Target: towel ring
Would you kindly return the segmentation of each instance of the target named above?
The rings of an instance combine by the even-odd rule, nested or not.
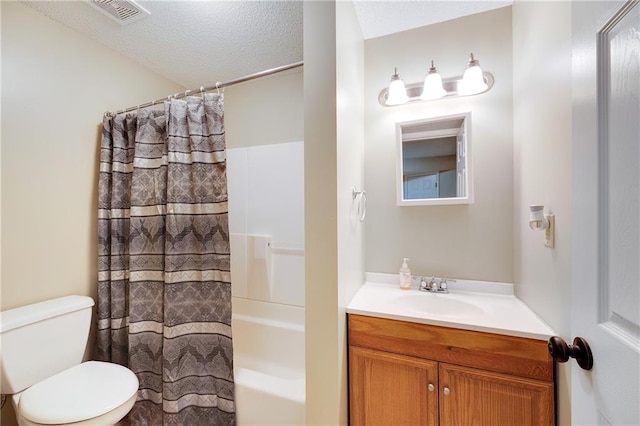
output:
[[[352,199],[355,200],[357,199],[358,204],[357,207],[357,215],[360,222],[364,222],[366,215],[367,204],[366,191],[362,190],[358,190],[358,188],[354,186],[352,189]]]

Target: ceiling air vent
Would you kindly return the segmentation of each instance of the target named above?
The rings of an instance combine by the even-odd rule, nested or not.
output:
[[[88,0],[88,4],[92,6],[115,21],[122,25],[128,24],[151,14],[147,10],[132,0]]]

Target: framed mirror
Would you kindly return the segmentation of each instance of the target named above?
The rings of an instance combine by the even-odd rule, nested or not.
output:
[[[470,138],[471,112],[460,114],[396,123],[397,151],[397,205],[402,206],[413,206],[459,204],[471,204],[473,200]]]

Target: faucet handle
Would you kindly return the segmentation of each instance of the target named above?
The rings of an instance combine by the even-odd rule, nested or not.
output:
[[[427,290],[427,278],[423,276],[420,276],[415,278],[420,278],[420,282],[419,289],[423,291]]]
[[[445,278],[441,278],[439,285],[439,289],[442,290],[446,290],[448,288],[447,279]]]

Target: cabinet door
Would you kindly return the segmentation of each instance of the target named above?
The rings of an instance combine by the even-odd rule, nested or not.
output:
[[[438,415],[437,394],[438,384],[437,363],[421,359],[351,346],[350,351],[350,426],[389,426],[393,425],[404,426],[434,426],[438,424]]]
[[[444,426],[485,425],[489,426],[502,425],[518,426],[523,425],[554,425],[554,392],[552,383],[523,378],[441,363],[439,369],[440,389],[440,424]]]

